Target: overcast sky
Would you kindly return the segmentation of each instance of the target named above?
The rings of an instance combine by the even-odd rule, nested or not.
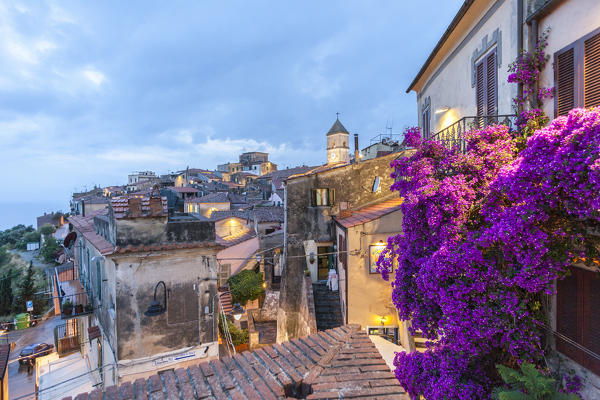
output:
[[[279,167],[325,163],[325,134],[334,121],[336,111],[350,133],[359,133],[361,148],[369,143],[369,138],[385,131],[386,125],[393,126],[394,134],[417,121],[415,94],[404,94],[407,87],[462,3],[456,0],[330,1],[85,1],[0,1],[0,162],[2,167],[0,229],[20,222],[34,224],[33,216],[59,208],[66,210],[71,191],[87,187],[125,183],[129,171],[149,169],[161,173],[191,167],[214,169],[220,163],[236,160],[240,151],[266,151]]]

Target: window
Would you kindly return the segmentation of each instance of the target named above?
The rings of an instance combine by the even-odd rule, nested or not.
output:
[[[375,192],[380,192],[380,178],[378,175],[374,180],[372,187],[372,192],[377,193]]]
[[[98,303],[101,302],[101,284],[102,280],[101,275],[101,271],[100,260],[97,260],[96,263],[97,284],[97,297]]]
[[[555,74],[554,81],[556,93],[554,107],[555,116],[566,115],[572,108],[600,106],[600,28],[562,49],[554,54],[554,70]]]
[[[478,117],[491,116],[496,116],[498,112],[497,103],[497,64],[496,49],[494,49],[477,62],[475,66],[476,84],[476,104]],[[487,125],[490,121],[480,117],[479,122],[479,126]]]
[[[222,264],[220,269],[219,280],[219,287],[222,287],[226,285],[231,273],[231,264]]]
[[[557,350],[596,374],[600,374],[600,361],[579,347],[583,347],[597,354],[600,354],[600,279],[596,273],[576,267],[571,267],[571,275],[558,282],[557,289],[557,308],[556,312],[557,332],[579,345],[576,346],[559,337],[556,342]]]
[[[333,206],[335,199],[334,193],[334,189],[312,189],[312,206]]]
[[[422,134],[424,138],[429,138],[431,132],[430,125],[431,114],[431,110],[430,106],[426,106],[428,107],[425,107],[422,113],[422,120],[423,134]]]

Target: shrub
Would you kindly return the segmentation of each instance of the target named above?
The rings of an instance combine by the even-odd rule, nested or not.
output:
[[[230,277],[227,282],[228,282],[232,296],[233,303],[239,303],[243,306],[245,306],[249,300],[257,300],[264,291],[263,284],[263,278],[261,273],[250,270],[244,270],[239,273]]]
[[[497,365],[497,369],[506,385],[503,387],[496,388],[493,392],[493,398],[500,400],[581,400],[577,394],[560,391],[558,382],[547,374],[544,374],[532,364],[527,362],[522,364],[519,371],[513,369],[502,365]]]

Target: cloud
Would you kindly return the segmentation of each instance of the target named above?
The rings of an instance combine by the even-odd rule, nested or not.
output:
[[[96,87],[100,87],[106,80],[106,78],[104,74],[96,69],[92,67],[86,67],[82,72],[85,78],[95,85]]]

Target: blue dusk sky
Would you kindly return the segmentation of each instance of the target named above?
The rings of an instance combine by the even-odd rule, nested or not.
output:
[[[59,209],[67,211],[71,192],[86,188],[125,183],[129,171],[152,170],[160,174],[189,167],[216,169],[217,164],[234,161],[242,151],[266,151],[279,167],[325,163],[325,135],[340,111],[340,120],[351,133],[359,133],[361,147],[367,146],[371,137],[384,132],[387,124],[396,134],[417,121],[415,93],[405,94],[405,90],[463,2],[456,0],[328,1],[0,1],[0,165],[1,169],[0,230],[19,223],[34,224],[36,215]]]

